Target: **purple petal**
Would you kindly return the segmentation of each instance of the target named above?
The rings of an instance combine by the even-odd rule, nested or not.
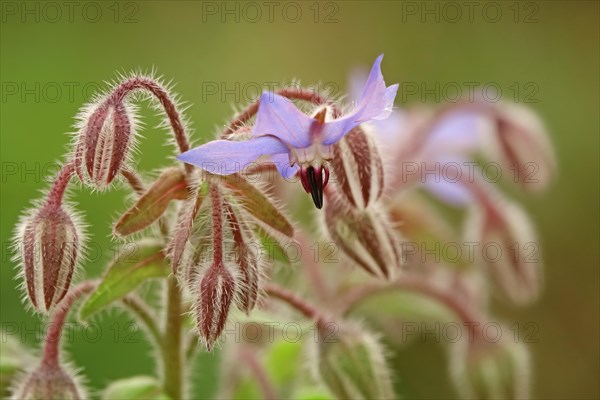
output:
[[[263,136],[244,141],[215,140],[190,150],[178,156],[178,160],[194,165],[214,174],[227,175],[241,171],[250,164],[263,155],[269,155],[288,152],[287,147],[278,139],[271,136]]]
[[[479,138],[481,130],[481,116],[474,113],[459,112],[451,114],[443,118],[433,129],[429,136],[425,151],[431,154],[437,154],[444,156],[455,154],[462,154],[474,151],[479,145]]]
[[[428,179],[425,183],[426,189],[437,198],[449,205],[457,207],[464,207],[472,202],[472,196],[470,191],[460,182],[453,182],[442,180],[436,182]]]
[[[289,160],[289,153],[282,153],[280,154],[276,154],[271,156],[271,160],[276,167],[279,172],[284,179],[290,179],[295,175],[299,168],[297,165],[291,166]]]
[[[310,129],[313,119],[302,112],[288,99],[274,93],[267,92],[263,92],[260,103],[253,131],[254,136],[272,135],[278,138],[283,142],[295,148],[302,148],[307,147],[311,144]]]
[[[387,118],[391,113],[393,109],[393,104],[398,87],[398,85],[386,86],[380,67],[383,55],[380,55],[376,60],[370,72],[369,77],[354,111],[340,118],[325,124],[323,144],[332,144],[338,141],[347,133],[355,127],[370,120],[381,120]]]

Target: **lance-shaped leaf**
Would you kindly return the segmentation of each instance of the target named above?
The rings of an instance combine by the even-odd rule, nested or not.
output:
[[[169,245],[169,252],[172,262],[173,273],[177,273],[178,268],[187,242],[191,234],[194,220],[202,204],[208,193],[208,181],[204,181],[199,184],[196,192],[196,196],[188,199],[182,208],[180,213],[174,235]]]
[[[161,246],[154,243],[132,243],[133,247],[124,249],[123,254],[119,255],[109,267],[107,272],[102,281],[95,292],[91,294],[80,310],[80,318],[84,320],[90,316],[113,302],[122,298],[135,289],[146,280],[152,278],[162,278],[169,275],[170,270]]]
[[[147,227],[157,220],[165,211],[169,204],[173,200],[185,200],[189,194],[184,173],[180,169],[172,167],[165,170],[152,185],[136,202],[130,209],[123,214],[115,226],[114,231],[115,235],[125,236],[139,231]]]
[[[293,227],[286,217],[274,204],[274,202],[265,195],[257,188],[237,173],[220,177],[223,184],[236,198],[237,202],[250,214],[266,228],[277,232],[283,235],[291,238],[294,234]]]

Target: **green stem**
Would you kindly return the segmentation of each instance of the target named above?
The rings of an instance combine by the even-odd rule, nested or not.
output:
[[[123,304],[129,312],[138,318],[143,323],[149,334],[158,346],[162,341],[162,335],[158,326],[155,316],[149,307],[142,299],[135,295],[128,295],[121,300]]]
[[[162,352],[163,362],[163,387],[166,394],[173,399],[181,399],[183,391],[182,350],[182,317],[181,296],[176,277],[172,274],[167,280],[166,312],[165,333]]]

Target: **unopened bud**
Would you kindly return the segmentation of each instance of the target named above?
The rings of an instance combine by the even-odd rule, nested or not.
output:
[[[331,199],[325,208],[323,225],[326,233],[332,241],[338,245],[343,254],[370,274],[388,279],[394,276],[395,270],[399,268],[401,264],[400,240],[397,233],[393,230],[384,211],[376,207],[360,210],[340,207],[338,201]]]
[[[55,207],[47,204],[34,212],[24,219],[20,225],[16,241],[17,245],[20,249],[20,255],[27,294],[34,308],[42,312],[47,312],[65,296],[69,288],[81,251],[81,242],[83,235],[75,215],[61,206]]]
[[[13,393],[12,398],[22,400],[78,400],[87,398],[87,394],[77,381],[77,378],[64,371],[59,365],[55,365],[42,363],[41,366],[25,377],[25,378]]]
[[[126,161],[135,134],[136,118],[130,106],[122,101],[109,98],[102,103],[81,113],[79,117],[79,130],[75,153],[76,172],[82,182],[98,189],[103,189],[107,188],[119,172]]]
[[[389,399],[394,398],[390,377],[390,372],[386,364],[383,348],[372,334],[352,325],[353,326],[342,326],[334,338],[329,337],[318,344],[318,375],[328,388],[337,398],[346,399]]]
[[[195,309],[197,328],[206,345],[209,352],[214,343],[219,337],[226,323],[230,307],[234,298],[236,286],[233,276],[225,265],[217,262],[212,264],[200,279],[199,290],[196,302]]]
[[[365,208],[381,197],[384,185],[384,176],[381,158],[376,143],[360,126],[350,132],[334,146],[334,154],[331,164],[335,180],[335,186],[345,200],[353,207],[361,209]]]
[[[235,263],[239,276],[239,295],[237,299],[238,308],[242,311],[248,313],[253,309],[256,303],[258,296],[260,274],[259,259],[255,246],[259,240],[253,232],[247,228],[234,209],[231,205],[226,204],[227,224],[231,232],[233,239],[233,248]]]
[[[465,399],[529,399],[530,381],[530,363],[528,351],[523,343],[502,339],[494,343],[487,341],[473,341],[469,343],[460,342],[453,344],[451,352],[450,375],[460,396]]]
[[[542,190],[547,187],[556,172],[556,161],[553,149],[546,130],[540,118],[531,110],[521,105],[505,103],[500,103],[495,106],[493,114],[494,133],[493,138],[495,146],[490,149],[496,149],[497,155],[508,173],[504,176],[510,176],[512,180],[526,190]]]
[[[523,210],[517,205],[505,199],[498,199],[481,210],[473,209],[467,222],[466,235],[466,242],[481,243],[481,251],[476,252],[479,256],[478,261],[487,266],[495,286],[505,298],[517,304],[526,304],[532,302],[538,297],[541,290],[543,276],[542,271],[541,251],[531,222]]]

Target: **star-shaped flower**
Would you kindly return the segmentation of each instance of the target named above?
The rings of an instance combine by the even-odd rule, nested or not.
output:
[[[226,175],[238,172],[262,156],[269,156],[284,178],[290,178],[299,170],[300,178],[304,189],[311,194],[317,209],[323,206],[323,189],[328,182],[329,174],[327,163],[333,156],[332,146],[354,128],[368,121],[385,119],[391,114],[398,84],[386,87],[380,67],[384,55],[380,55],[373,65],[364,89],[353,110],[337,118],[333,118],[330,107],[326,106],[321,107],[310,117],[296,107],[289,99],[270,92],[263,92],[250,140],[245,141],[215,140],[181,154],[178,159],[217,174]]]

